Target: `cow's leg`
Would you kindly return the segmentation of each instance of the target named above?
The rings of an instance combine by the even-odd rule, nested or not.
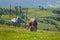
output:
[[[27,29],[31,28],[30,27],[30,26],[29,24]]]
[[[37,26],[35,26],[35,31],[37,31]]]
[[[32,22],[30,22],[28,26],[28,28],[29,30],[32,24]]]

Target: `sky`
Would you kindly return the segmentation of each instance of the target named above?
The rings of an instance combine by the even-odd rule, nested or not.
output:
[[[9,8],[10,7],[10,3],[12,7],[17,6],[21,6],[27,8],[25,7],[32,8],[38,8],[39,6],[39,5],[45,8],[60,8],[60,0],[0,0],[0,8]]]

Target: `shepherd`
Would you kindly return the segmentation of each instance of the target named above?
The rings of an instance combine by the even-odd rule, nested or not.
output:
[[[28,20],[28,29],[30,29],[30,31],[37,31],[37,20],[33,18],[29,19]]]

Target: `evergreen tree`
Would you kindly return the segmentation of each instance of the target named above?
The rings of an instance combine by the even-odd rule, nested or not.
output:
[[[17,18],[18,12],[18,6],[15,6],[16,16]]]

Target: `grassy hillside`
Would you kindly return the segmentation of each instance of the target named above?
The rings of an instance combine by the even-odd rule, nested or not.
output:
[[[39,19],[38,24],[38,29],[41,29],[39,30],[44,29],[45,29],[45,28],[50,30],[51,31],[57,31],[56,24],[58,28],[60,28],[60,21],[59,21],[55,18],[60,18],[60,14],[54,13],[52,12],[55,10],[60,10],[60,8],[53,8],[45,10],[42,10],[38,8],[32,8],[28,9],[28,18],[37,18],[38,21]],[[42,22],[44,23],[41,23]],[[60,29],[59,29],[59,30],[60,30]]]
[[[48,29],[50,31],[60,31],[60,21],[59,22],[57,18],[59,18],[60,19],[60,14],[54,13],[52,12],[55,10],[60,10],[60,8],[54,8],[43,10],[42,10],[38,8],[28,8],[28,12],[27,17],[30,18],[37,18],[38,22],[38,29],[43,30],[47,30]],[[5,20],[9,20],[9,15],[3,15],[2,14],[1,19]],[[15,15],[11,15],[11,19],[17,16]],[[25,10],[24,10],[22,11],[27,11]],[[20,17],[20,16],[19,15],[19,17]],[[56,27],[57,27],[57,28],[56,29]]]
[[[15,27],[11,26],[4,25],[0,25],[0,40],[59,40],[60,38],[60,32],[45,31],[41,30],[37,32],[31,32],[26,29],[22,28]]]

